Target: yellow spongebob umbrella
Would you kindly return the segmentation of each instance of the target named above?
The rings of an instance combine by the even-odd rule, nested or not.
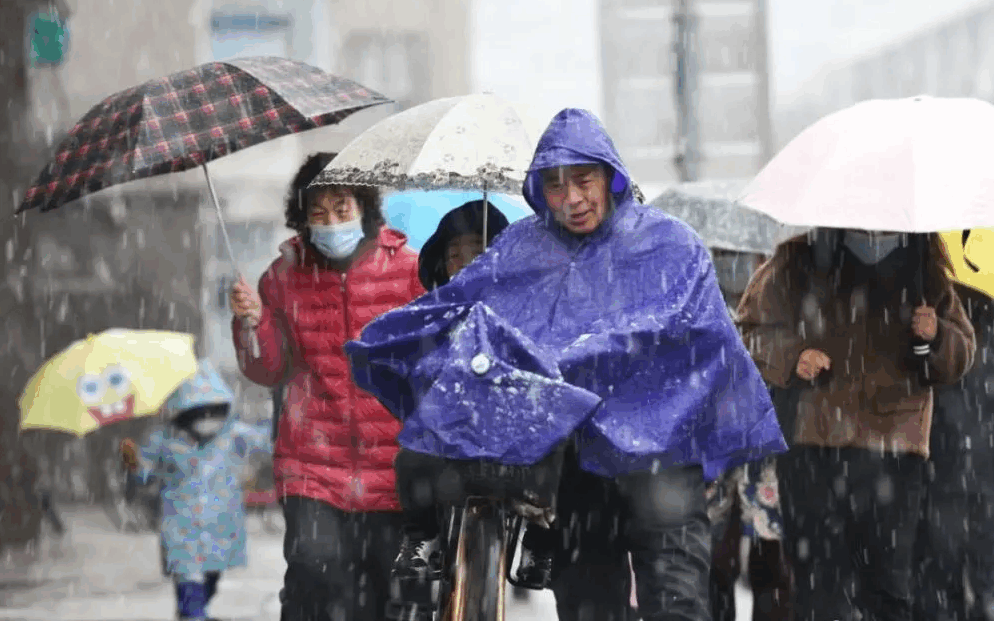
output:
[[[942,233],[942,237],[951,260],[953,267],[953,278],[963,284],[983,292],[989,296],[994,297],[994,229],[975,229],[970,231],[964,243],[964,232],[960,231]]]
[[[36,428],[60,430],[81,436],[108,424],[156,413],[167,398],[183,381],[197,373],[197,362],[193,348],[194,338],[191,334],[162,331],[135,331],[112,329],[76,342],[46,362],[29,381],[20,399],[21,429]]]

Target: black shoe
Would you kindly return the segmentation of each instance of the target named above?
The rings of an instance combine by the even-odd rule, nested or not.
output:
[[[553,562],[553,555],[533,552],[523,547],[521,563],[515,575],[517,581],[526,588],[536,590],[543,590],[551,587]]]
[[[441,558],[440,545],[438,537],[427,539],[405,534],[399,553],[394,562],[392,573],[394,577],[405,579],[435,580],[441,576]]]

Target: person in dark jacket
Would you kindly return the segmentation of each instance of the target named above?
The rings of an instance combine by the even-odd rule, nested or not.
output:
[[[795,410],[777,414],[793,418],[791,451],[777,460],[784,524],[784,547],[795,576],[795,613],[799,621],[849,621],[858,613],[874,621],[911,621],[914,545],[924,488],[933,410],[933,385],[955,385],[972,366],[976,344],[974,331],[948,275],[949,257],[938,235],[910,235],[849,230],[821,230],[783,244],[755,274],[737,310],[743,335],[766,381],[778,389],[799,388]]]
[[[953,284],[974,326],[980,351],[973,368],[959,383],[936,389],[929,469],[923,515],[916,544],[917,560],[915,579],[915,621],[989,621],[994,618],[994,415],[994,301],[986,294],[965,284]],[[975,595],[969,604],[966,596],[967,584]]]
[[[484,200],[467,202],[446,214],[420,252],[418,273],[420,281],[428,292],[447,283],[461,270],[472,262],[509,224],[505,215],[491,203],[487,202],[486,243],[484,245]],[[405,535],[393,569],[394,574],[402,578],[423,581],[437,574],[440,546],[438,516],[433,502],[418,502],[416,489],[398,489],[405,514]]]
[[[486,245],[483,240],[484,222],[484,200],[479,200],[466,203],[448,212],[441,220],[436,230],[423,246],[419,256],[419,279],[426,290],[430,291],[445,284],[484,251],[509,224],[505,215],[491,203],[487,202],[486,225]]]

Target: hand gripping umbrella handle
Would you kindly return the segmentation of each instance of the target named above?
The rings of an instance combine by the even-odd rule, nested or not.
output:
[[[229,258],[235,272],[239,276],[244,275],[238,267],[234,254],[230,238],[227,231],[223,215],[206,163],[202,165],[213,205],[215,209],[218,219],[219,227],[221,231]],[[249,333],[250,342],[252,350],[252,354],[254,358],[259,358],[261,354],[261,350],[256,332],[253,328]]]

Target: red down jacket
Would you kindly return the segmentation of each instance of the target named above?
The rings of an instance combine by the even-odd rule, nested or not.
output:
[[[374,244],[357,258],[346,273],[333,270],[298,235],[281,246],[281,255],[260,279],[259,291],[263,304],[261,322],[256,330],[259,357],[253,356],[250,334],[236,317],[233,328],[240,366],[247,378],[264,386],[285,385],[284,400],[274,452],[275,485],[280,497],[303,497],[323,501],[346,512],[399,511],[393,466],[400,423],[373,397],[354,386],[343,347],[346,342],[358,337],[363,327],[378,315],[409,302],[424,292],[418,278],[418,256],[405,244],[407,237],[384,226]]]

